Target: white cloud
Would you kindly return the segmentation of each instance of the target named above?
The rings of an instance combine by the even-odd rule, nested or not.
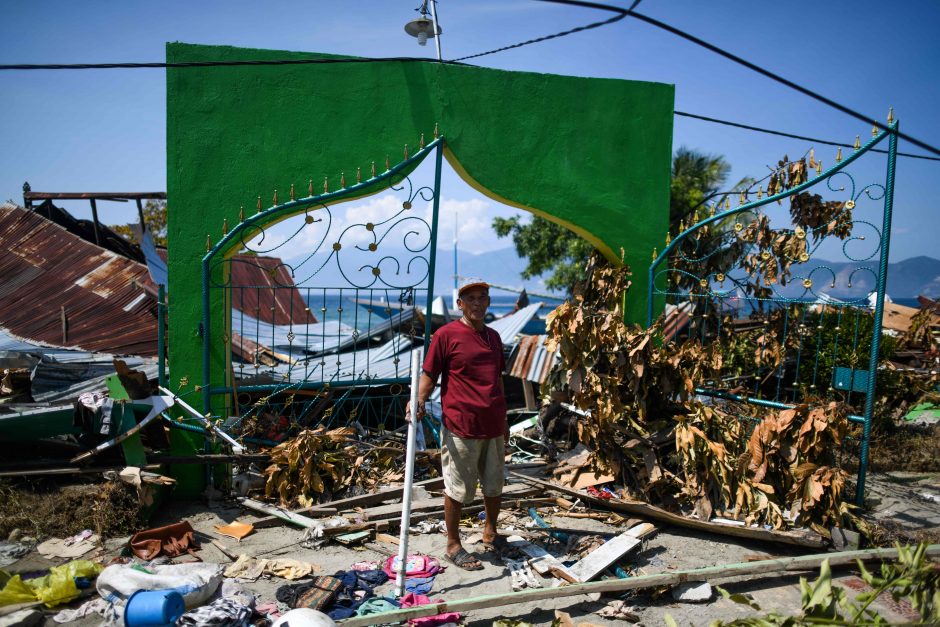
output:
[[[511,240],[498,238],[492,228],[493,217],[507,217],[524,213],[513,208],[498,204],[483,198],[472,198],[465,201],[451,198],[442,198],[439,211],[438,242],[439,247],[449,248],[453,242],[455,223],[457,226],[458,250],[476,254],[493,251],[511,246]],[[432,214],[432,205],[428,203],[425,212],[425,218],[430,221]]]

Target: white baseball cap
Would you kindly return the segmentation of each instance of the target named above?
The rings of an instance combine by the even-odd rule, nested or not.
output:
[[[475,287],[481,287],[489,290],[490,285],[485,281],[477,277],[463,277],[458,284],[458,296],[468,289]]]

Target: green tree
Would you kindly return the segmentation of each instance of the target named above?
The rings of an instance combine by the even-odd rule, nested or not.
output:
[[[537,216],[525,223],[517,216],[509,218],[493,218],[493,228],[499,238],[511,236],[517,254],[527,260],[527,265],[522,274],[522,278],[527,279],[547,274],[546,285],[549,289],[569,292],[576,281],[582,278],[584,268],[594,248],[590,243],[563,227]],[[673,232],[681,219],[690,214],[718,191],[725,182],[730,171],[730,165],[720,156],[708,155],[681,146],[676,152],[673,159],[670,210],[670,225]]]
[[[165,200],[147,200],[143,210],[144,219],[156,245],[167,247],[167,206]],[[114,231],[129,242],[139,244],[133,224],[124,224],[109,227]]]
[[[670,200],[670,231],[675,233],[680,222],[716,195],[725,183],[732,167],[722,156],[701,153],[683,146],[676,150],[673,158]]]

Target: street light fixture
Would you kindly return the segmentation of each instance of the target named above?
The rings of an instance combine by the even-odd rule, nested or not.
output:
[[[419,46],[426,46],[428,38],[435,38],[438,60],[441,60],[440,35],[443,32],[437,22],[436,9],[436,0],[423,0],[422,4],[415,10],[420,14],[417,18],[407,23],[404,27],[405,32],[411,36],[417,38]],[[431,4],[430,10],[427,6]]]

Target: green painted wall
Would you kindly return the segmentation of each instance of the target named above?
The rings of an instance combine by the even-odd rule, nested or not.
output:
[[[268,208],[275,187],[283,203],[292,182],[303,191],[309,178],[322,185],[324,175],[337,182],[342,171],[351,181],[358,166],[367,174],[373,159],[382,171],[387,154],[396,164],[406,143],[414,148],[422,131],[429,141],[436,122],[447,140],[447,160],[469,182],[489,197],[536,212],[587,237],[613,259],[619,259],[621,246],[635,275],[626,313],[631,320],[645,321],[646,270],[653,247],[661,243],[667,229],[674,87],[664,84],[515,72],[423,62],[380,62],[167,69],[167,123],[170,293],[169,340],[172,386],[177,389],[181,377],[188,377],[189,389],[201,382],[201,342],[197,334],[201,316],[201,258],[205,254],[207,233],[218,242],[224,217],[234,226],[241,206],[252,211],[260,194]],[[328,55],[168,43],[167,62],[324,58]],[[213,360],[222,365],[222,346],[213,342]]]

